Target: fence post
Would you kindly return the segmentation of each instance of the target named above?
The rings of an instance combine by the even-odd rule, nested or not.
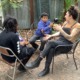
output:
[[[0,27],[2,27],[2,16],[0,16]]]

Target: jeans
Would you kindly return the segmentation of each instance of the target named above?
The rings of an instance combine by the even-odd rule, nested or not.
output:
[[[53,53],[54,53],[54,49],[51,49],[49,54],[46,55],[45,67],[45,68],[49,68],[52,61]]]
[[[43,50],[40,54],[42,57],[46,57],[45,67],[49,68],[50,65],[52,60],[53,55],[57,53],[55,53],[55,48],[59,45],[68,45],[73,43],[69,42],[59,40],[53,41],[54,40],[49,40],[45,46]],[[69,50],[67,49],[67,51],[71,51],[70,50],[72,48],[71,45]],[[65,51],[63,47],[63,50],[61,50],[66,52],[66,49]],[[56,55],[60,54],[62,53],[59,53]]]
[[[26,46],[28,47],[25,46],[20,46],[21,48],[20,47],[21,51],[20,54],[17,54],[15,53],[20,60],[22,60],[29,56],[32,56],[34,53],[34,49],[31,47]],[[12,63],[17,59],[14,57],[10,57],[3,55],[1,55],[3,59],[4,59],[10,63]]]
[[[44,48],[45,43],[47,42],[42,39],[44,38],[37,35],[33,35],[29,41],[32,46],[36,49],[38,48],[38,45],[34,42],[37,42],[35,41],[40,39],[41,43],[39,51],[40,50],[41,52]]]
[[[42,57],[44,57],[49,54],[51,49],[55,50],[55,48],[59,45],[68,45],[73,43],[65,41],[58,40],[52,41],[54,40],[49,40],[45,46],[42,52],[41,53]],[[53,54],[54,54],[54,53],[53,52]]]

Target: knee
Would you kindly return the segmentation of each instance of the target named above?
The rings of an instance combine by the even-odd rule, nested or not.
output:
[[[29,41],[30,43],[34,43],[35,41],[31,39]]]
[[[34,48],[30,47],[29,49],[28,47],[28,52],[31,57],[34,53],[35,51],[35,49]]]
[[[48,41],[47,44],[48,46],[53,44],[52,41]]]
[[[44,44],[47,42],[43,40],[42,39],[41,43]]]

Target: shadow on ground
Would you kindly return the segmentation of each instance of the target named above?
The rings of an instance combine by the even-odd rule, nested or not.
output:
[[[71,54],[69,54],[69,59],[67,59],[65,54],[63,55],[64,54],[55,57],[55,61],[54,68],[53,72],[54,70],[53,74],[52,74],[52,70],[49,71],[51,72],[47,75],[43,77],[38,77],[37,75],[42,69],[43,71],[45,60],[45,59],[42,61],[39,67],[35,69],[29,70],[25,73],[23,73],[17,72],[16,75],[16,80],[80,80],[80,44],[79,44],[76,50],[75,55],[76,61],[78,65],[78,69],[77,71],[74,65],[73,59]],[[7,76],[6,78],[6,74],[7,72],[11,74],[12,67],[10,70],[10,67],[7,65],[1,62],[0,63],[0,80],[10,80]],[[30,63],[32,61],[37,57],[38,53],[36,54],[34,54],[32,58],[30,59]],[[49,68],[51,69],[53,68]]]

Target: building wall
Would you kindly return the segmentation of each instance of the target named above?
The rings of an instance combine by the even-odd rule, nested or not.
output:
[[[55,17],[60,18],[62,16],[63,12],[64,4],[64,0],[49,0],[50,10],[50,18],[52,21]]]
[[[41,13],[43,12],[47,12],[50,16],[49,4],[49,0],[34,0],[34,11],[35,9],[34,13],[35,13],[34,17],[34,21],[37,21],[35,22],[39,21]]]
[[[17,9],[11,9],[12,11],[11,10],[12,13],[10,14],[17,18],[19,24],[19,28],[22,29],[28,29],[30,26],[30,11],[29,4],[29,0],[23,0],[22,7],[21,7]]]
[[[4,12],[4,18],[7,14],[12,16],[16,18],[17,18],[17,19],[19,23],[19,28],[22,29],[27,29],[31,27],[30,25],[34,22],[34,27],[37,27],[37,24],[40,18],[41,13],[43,12],[47,12],[49,14],[49,18],[51,21],[56,17],[60,18],[63,14],[64,4],[64,0],[33,0],[31,3],[31,0],[23,0],[22,4],[21,2],[22,5],[23,6],[17,9],[10,8],[12,7],[10,5],[4,6],[8,9],[3,10]],[[31,4],[33,3],[33,11],[30,10],[32,10],[31,6],[32,8]],[[80,6],[80,0],[78,0],[79,2],[79,8]]]
[[[21,4],[22,6],[18,8],[15,9],[10,6],[12,5],[6,5],[6,6],[5,5],[3,10],[4,14],[4,18],[8,15],[9,15],[16,18],[19,24],[19,29],[28,29],[30,26],[30,9],[29,4],[30,6],[29,0],[23,0],[23,2]],[[7,10],[6,7],[7,6]]]
[[[52,20],[56,17],[59,17],[57,18],[61,17],[64,5],[64,0],[34,0],[35,4],[34,2],[35,6],[34,4],[35,8],[34,7],[35,11],[34,20],[36,23],[39,21],[40,16],[42,12],[47,12],[49,15],[49,19]]]
[[[0,6],[0,27],[2,27],[3,15],[2,11],[2,7]],[[1,0],[0,1],[0,5],[1,5]]]

